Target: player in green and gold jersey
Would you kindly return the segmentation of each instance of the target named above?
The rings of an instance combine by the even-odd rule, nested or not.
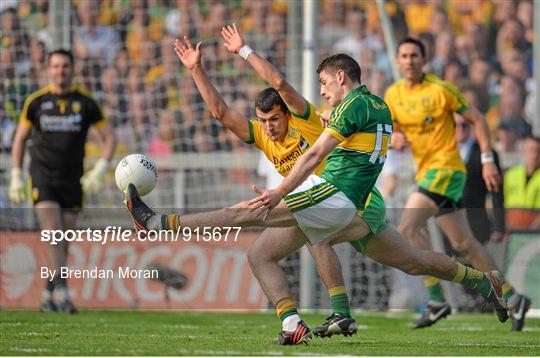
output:
[[[467,121],[473,124],[482,152],[483,177],[489,192],[497,189],[500,177],[495,165],[487,124],[480,112],[469,105],[457,88],[433,75],[421,71],[425,61],[425,47],[420,41],[412,38],[406,38],[399,43],[397,54],[397,64],[404,77],[388,88],[385,99],[391,110],[397,129],[392,140],[392,146],[398,150],[410,146],[418,168],[416,179],[418,191],[411,194],[400,219],[399,230],[412,244],[421,249],[430,249],[429,241],[419,232],[429,217],[436,216],[437,223],[448,238],[454,249],[464,255],[473,266],[482,271],[496,270],[496,265],[484,247],[474,238],[465,213],[461,198],[466,180],[466,170],[459,153],[455,137],[455,123],[453,117],[454,112],[461,114]],[[429,295],[429,304],[423,315],[413,324],[413,328],[428,327],[449,314],[451,309],[444,297],[439,280],[427,276],[425,282]],[[506,283],[503,287],[504,295],[511,309],[521,306],[520,302],[526,302],[527,298],[514,292],[511,286]],[[515,331],[522,326],[524,315],[513,315]]]
[[[373,186],[384,160],[392,127],[390,113],[383,100],[369,93],[365,86],[360,86],[360,68],[353,59],[345,55],[335,55],[323,62],[320,76],[328,99],[335,108],[331,117],[329,126],[314,143],[307,143],[289,129],[296,127],[295,120],[310,119],[312,107],[270,64],[241,43],[237,46],[231,45],[239,36],[234,26],[222,30],[229,51],[237,52],[253,66],[259,75],[273,86],[283,98],[284,107],[277,101],[265,112],[260,110],[268,97],[257,100],[257,116],[260,124],[235,121],[239,117],[227,107],[207,78],[200,64],[200,43],[193,47],[187,38],[176,44],[177,55],[189,69],[212,113],[231,130],[246,141],[254,143],[266,152],[296,159],[291,171],[287,170],[284,191],[291,194],[281,201],[283,194],[273,191],[276,199],[271,205],[266,201],[267,190],[258,198],[251,201],[253,208],[264,205],[264,209],[273,208],[280,201],[278,209],[270,211],[264,220],[259,212],[246,210],[246,202],[234,207],[211,212],[181,216],[177,214],[159,215],[142,202],[134,186],[129,185],[126,199],[128,208],[138,230],[161,229],[176,229],[180,227],[260,226],[279,227],[283,229],[265,230],[249,250],[248,258],[255,274],[268,297],[275,304],[279,316],[284,319],[278,342],[282,344],[296,344],[306,341],[311,335],[308,327],[300,320],[295,303],[289,296],[285,275],[277,262],[306,243],[320,249],[344,241],[362,243],[356,247],[376,261],[398,268],[410,274],[431,274],[440,278],[459,282],[480,292],[492,302],[501,306],[496,295],[498,284],[494,273],[485,274],[465,267],[444,255],[430,251],[421,252],[405,242],[396,230],[386,225],[384,202]],[[323,336],[339,333],[351,333],[340,325],[347,322],[337,309],[337,315],[332,315],[316,332]],[[325,275],[331,274],[341,279],[340,265],[324,260],[317,264],[325,282],[331,288]],[[347,297],[343,287],[342,291],[329,289],[330,294],[342,297],[332,307],[348,307]],[[283,148],[283,143],[293,143],[296,148],[310,147],[298,158],[293,149]],[[320,176],[311,173],[318,172],[328,152],[341,141],[342,145],[331,153]],[[303,115],[296,117],[283,107]],[[285,170],[277,160],[277,169]],[[373,235],[372,239],[357,239]],[[281,123],[281,118],[285,118],[289,122]]]

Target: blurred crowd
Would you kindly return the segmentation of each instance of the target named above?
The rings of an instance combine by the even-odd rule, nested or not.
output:
[[[121,151],[143,151],[156,155],[178,152],[199,152],[241,150],[244,146],[211,118],[190,77],[177,59],[173,49],[174,39],[185,34],[204,43],[203,62],[226,102],[248,116],[254,116],[253,99],[263,85],[239,56],[230,55],[221,44],[220,27],[235,21],[250,45],[265,56],[287,75],[287,1],[247,0],[103,0],[99,1],[73,0],[72,33],[78,83],[91,91],[101,103],[119,138]],[[530,133],[535,94],[532,76],[533,0],[511,1],[461,0],[398,0],[385,2],[397,40],[409,34],[421,38],[428,48],[428,62],[425,69],[459,86],[468,100],[486,115],[498,150],[503,153],[516,151],[519,140]],[[12,132],[26,95],[46,84],[46,54],[52,47],[48,0],[2,0],[1,9],[0,60],[2,64],[0,74],[2,149],[9,150]],[[325,0],[320,3],[320,58],[336,52],[346,52],[358,60],[362,68],[362,79],[373,92],[381,96],[392,81],[391,62],[386,49],[375,3],[370,1]]]

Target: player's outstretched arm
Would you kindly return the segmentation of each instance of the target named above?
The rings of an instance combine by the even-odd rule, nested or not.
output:
[[[287,106],[292,112],[302,114],[306,113],[308,104],[305,98],[291,86],[282,74],[270,63],[246,45],[234,23],[222,28],[221,33],[225,46],[229,52],[238,54],[244,58],[253,68],[260,77],[279,93]]]
[[[461,114],[463,117],[474,126],[475,133],[481,150],[482,174],[487,188],[490,192],[499,190],[499,185],[501,178],[498,170],[495,164],[495,160],[491,144],[488,124],[483,116],[475,107],[471,106]]]
[[[230,109],[209,79],[201,63],[201,41],[194,47],[188,37],[184,36],[183,40],[176,39],[175,44],[175,51],[177,56],[184,65],[191,73],[193,79],[200,93],[213,116],[219,120],[223,125],[244,141],[248,141],[250,138],[249,133],[248,120],[240,113]]]

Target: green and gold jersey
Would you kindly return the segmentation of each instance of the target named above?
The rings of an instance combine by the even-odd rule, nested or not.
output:
[[[248,121],[249,127],[250,139],[246,142],[255,146],[264,152],[267,158],[271,161],[278,172],[283,176],[287,176],[300,156],[310,148],[320,135],[324,129],[314,106],[308,102],[308,107],[306,111],[303,115],[292,113],[289,122],[288,132],[283,141],[272,141],[265,133],[261,123],[257,119]],[[314,173],[320,175],[325,163],[325,161],[315,169]]]
[[[325,131],[339,140],[340,144],[328,155],[326,164],[321,176],[346,194],[359,210],[363,210],[367,198],[375,183],[385,161],[390,137],[392,133],[392,120],[389,108],[382,99],[370,93],[366,86],[362,85],[351,91],[345,98],[340,105],[333,109],[328,126]]]
[[[398,81],[387,89],[385,96],[385,100],[390,108],[394,120],[397,126],[405,135],[411,144],[412,152],[418,167],[416,179],[419,183],[429,170],[433,169],[452,170],[462,172],[466,171],[457,147],[455,135],[455,123],[453,117],[453,112],[462,113],[468,109],[467,101],[456,87],[432,74],[424,74],[420,83],[410,88],[406,88],[404,80]]]

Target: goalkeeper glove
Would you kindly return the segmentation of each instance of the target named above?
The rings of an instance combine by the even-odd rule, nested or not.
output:
[[[97,193],[103,188],[106,174],[108,169],[109,163],[106,159],[100,158],[91,170],[84,174],[80,181],[82,185],[84,192],[91,193]]]
[[[24,180],[23,179],[21,168],[12,168],[11,173],[11,178],[9,188],[9,197],[12,202],[18,204],[26,200],[27,198],[27,192]]]

